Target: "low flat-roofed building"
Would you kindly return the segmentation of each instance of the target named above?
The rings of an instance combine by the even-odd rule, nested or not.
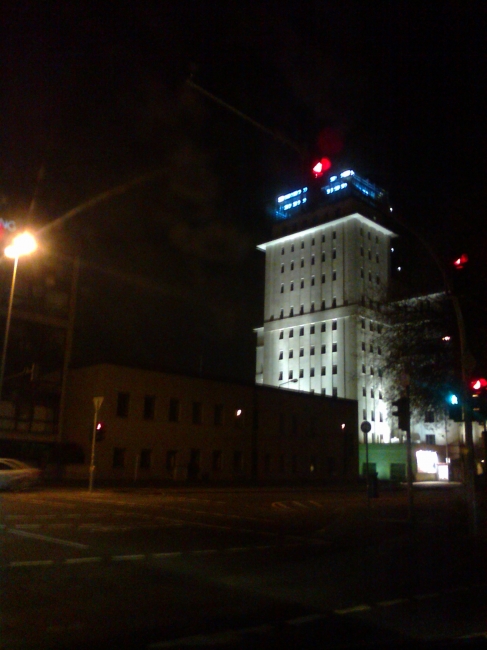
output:
[[[104,397],[98,418],[103,438],[96,443],[96,478],[103,480],[165,480],[207,479],[213,481],[258,480],[355,480],[358,475],[358,418],[356,401],[289,390],[284,386],[280,388],[177,375],[107,364],[70,370],[65,415],[65,440],[78,445],[84,450],[84,465],[67,466],[68,477],[88,477],[95,415],[93,397]]]

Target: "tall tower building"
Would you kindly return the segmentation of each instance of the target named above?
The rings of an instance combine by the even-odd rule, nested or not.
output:
[[[359,400],[359,419],[371,421],[371,442],[389,442],[391,429],[385,402],[380,343],[381,322],[375,306],[386,296],[390,279],[390,260],[391,240],[395,235],[388,225],[389,205],[387,193],[348,169],[337,176],[332,176],[314,200],[306,187],[277,198],[272,240],[257,247],[266,254],[264,324],[257,331],[256,383]]]

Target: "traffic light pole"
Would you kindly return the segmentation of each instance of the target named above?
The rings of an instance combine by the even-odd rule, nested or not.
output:
[[[408,519],[410,523],[414,523],[414,510],[413,487],[413,475],[412,452],[411,436],[410,415],[410,387],[408,382],[406,387],[406,391],[408,403],[407,423],[406,434],[407,467],[407,481],[408,503]]]

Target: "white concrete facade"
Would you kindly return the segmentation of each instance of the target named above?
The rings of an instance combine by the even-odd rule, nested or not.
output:
[[[356,399],[359,406],[359,421],[368,420],[372,423],[371,439],[378,442],[389,442],[391,437],[386,405],[383,399],[383,381],[381,365],[381,348],[373,341],[382,328],[372,307],[387,291],[390,274],[390,251],[393,232],[358,211],[300,230],[299,223],[295,231],[258,246],[266,254],[264,325],[257,329],[257,355],[256,382],[274,386],[285,385],[290,389]]]

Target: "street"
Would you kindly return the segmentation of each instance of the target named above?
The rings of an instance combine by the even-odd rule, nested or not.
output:
[[[485,538],[475,544],[466,538],[462,487],[416,491],[415,498],[418,523],[412,532],[405,521],[407,509],[405,492],[388,492],[370,501],[370,517],[363,490],[287,488],[99,489],[91,494],[85,489],[42,489],[1,495],[2,648],[95,647],[184,647],[189,644],[246,647],[250,638],[257,647],[305,647],[320,638],[331,647],[389,642],[399,645],[413,639],[472,637],[487,632],[486,573],[482,550]]]

